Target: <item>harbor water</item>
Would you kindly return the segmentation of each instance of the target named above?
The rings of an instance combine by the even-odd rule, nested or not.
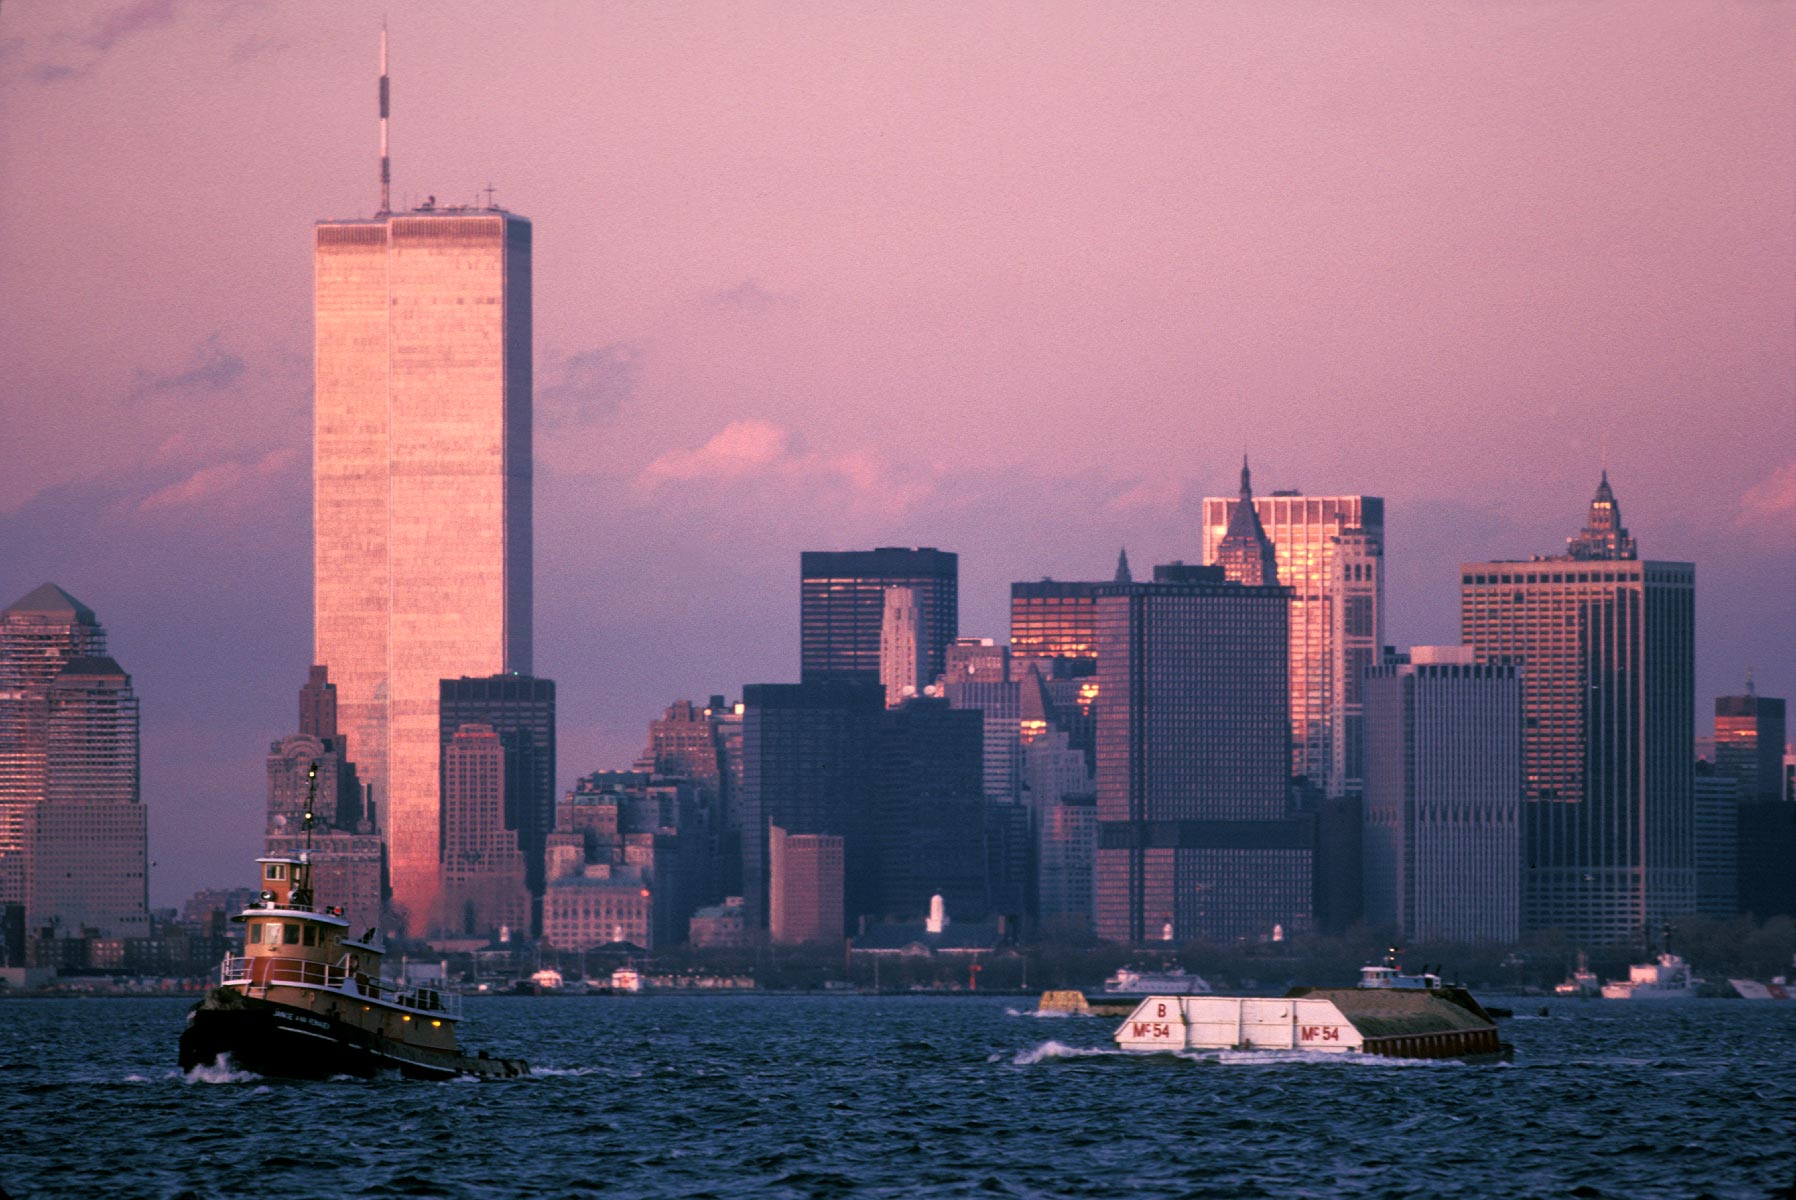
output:
[[[0,1190],[17,1199],[66,1196],[825,1197],[841,1196],[1196,1197],[1763,1197],[1796,1195],[1796,1004],[1700,1001],[1659,1005],[1528,999],[1502,1027],[1517,1056],[1505,1066],[1224,1052],[1182,1057],[1121,1055],[1108,1039],[1116,1018],[1035,1018],[1020,998],[918,997],[642,996],[471,999],[464,1045],[531,1061],[531,1076],[506,1082],[283,1081],[206,1068],[184,1075],[172,1067],[187,1000],[11,1000],[0,1005]]]

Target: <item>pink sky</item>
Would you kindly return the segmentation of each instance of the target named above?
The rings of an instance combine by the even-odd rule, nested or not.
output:
[[[539,669],[561,683],[564,777],[626,761],[665,702],[795,676],[799,550],[927,543],[962,552],[963,631],[1004,636],[1008,581],[1106,574],[1122,542],[1138,564],[1199,554],[1198,499],[1228,489],[1244,447],[1263,486],[1388,497],[1391,641],[1454,640],[1459,561],[1556,551],[1581,521],[1607,439],[1612,482],[1646,555],[1699,563],[1698,719],[1753,666],[1764,693],[1796,691],[1796,12],[1778,3],[637,5],[392,3],[395,195],[468,201],[485,185],[536,223]],[[238,878],[259,829],[264,744],[289,730],[309,653],[310,223],[375,208],[375,9],[356,4],[140,3],[7,4],[0,14],[0,345],[3,349],[0,604],[52,578],[99,611],[143,697],[157,903]]]

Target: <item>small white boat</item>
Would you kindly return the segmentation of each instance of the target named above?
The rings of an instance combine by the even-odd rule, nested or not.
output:
[[[1190,974],[1177,967],[1155,971],[1143,971],[1125,966],[1103,981],[1103,994],[1109,997],[1143,997],[1155,995],[1208,995],[1214,990],[1201,976]]]
[[[1791,985],[1785,976],[1778,976],[1767,982],[1748,979],[1729,979],[1729,983],[1741,998],[1751,1000],[1775,1000],[1779,1001],[1796,1000],[1796,985]]]
[[[1696,998],[1697,982],[1688,963],[1680,955],[1667,951],[1658,955],[1654,962],[1630,965],[1629,979],[1613,981],[1602,986],[1601,997],[1607,1000],[1682,1000]]]

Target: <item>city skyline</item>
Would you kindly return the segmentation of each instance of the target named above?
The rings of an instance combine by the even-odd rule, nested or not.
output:
[[[493,178],[565,256],[541,286],[538,672],[562,685],[562,779],[629,762],[648,719],[672,702],[798,675],[792,583],[802,549],[937,545],[962,556],[962,633],[1002,637],[1009,582],[1107,578],[1120,544],[1140,563],[1200,558],[1199,498],[1227,492],[1244,442],[1262,489],[1386,496],[1387,642],[1456,642],[1457,564],[1551,551],[1606,458],[1650,557],[1698,563],[1696,712],[1754,670],[1763,694],[1789,696],[1796,668],[1789,595],[1796,485],[1790,446],[1792,261],[1788,90],[1777,86],[1790,15],[1718,12],[1696,25],[1594,5],[1545,37],[1502,13],[1418,23],[1395,4],[1355,31],[1312,12],[1316,40],[1275,36],[1240,14],[1188,14],[1152,30],[1063,15],[1032,46],[958,74],[948,50],[987,15],[912,17],[889,62],[873,61],[893,28],[812,15],[783,30],[748,22],[738,51],[701,37],[692,57],[722,82],[652,77],[693,32],[665,15],[560,17],[555,40],[395,7],[395,193],[472,195]],[[307,668],[307,227],[319,213],[373,210],[372,47],[351,37],[364,14],[207,23],[180,8],[101,38],[98,5],[7,12],[0,28],[4,162],[43,184],[0,218],[0,243],[21,284],[0,310],[0,335],[20,353],[6,424],[19,466],[0,496],[0,543],[12,596],[53,580],[105,613],[143,699],[144,784],[158,904],[234,875],[259,842],[263,755],[290,727],[291,682]],[[1280,76],[1206,58],[1210,93],[1185,82],[1174,51],[1204,45],[1264,47]],[[1343,124],[1417,170],[1383,185],[1318,136]],[[581,132],[582,165],[502,131],[532,107]],[[760,54],[850,108],[834,128],[796,111],[810,92],[754,73]],[[1408,67],[1416,94],[1327,111],[1361,76]],[[580,57],[543,41],[609,48],[608,81],[553,92]],[[1475,33],[1485,55],[1528,67],[1516,89],[1454,55]],[[140,244],[139,270],[103,277],[88,242]],[[745,96],[720,145],[705,96]],[[213,142],[174,152],[202,112],[223,112]],[[890,168],[856,154],[881,112]],[[251,186],[194,190],[206,158]],[[1237,141],[1197,113],[1261,114]],[[912,80],[955,83],[934,106],[916,101]],[[45,132],[70,120],[95,130],[80,146]],[[816,67],[833,52],[854,64],[855,84]],[[979,156],[998,141],[1016,147],[1002,172]],[[850,253],[866,223],[892,245]],[[216,845],[186,846],[195,828],[219,829]],[[519,65],[546,51],[540,82]]]

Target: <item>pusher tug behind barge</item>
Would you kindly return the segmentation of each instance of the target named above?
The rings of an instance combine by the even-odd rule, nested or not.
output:
[[[525,1061],[464,1054],[457,1047],[456,1027],[461,1018],[459,997],[430,988],[401,986],[381,977],[382,950],[372,930],[353,938],[340,908],[314,906],[309,853],[296,858],[260,858],[262,889],[259,899],[232,920],[247,923],[245,955],[224,957],[219,985],[190,1010],[179,1044],[180,1069],[214,1065],[225,1054],[236,1067],[266,1076],[320,1079],[335,1075],[368,1076],[395,1071],[407,1078],[442,1080],[462,1076],[497,1078],[526,1074]]]

